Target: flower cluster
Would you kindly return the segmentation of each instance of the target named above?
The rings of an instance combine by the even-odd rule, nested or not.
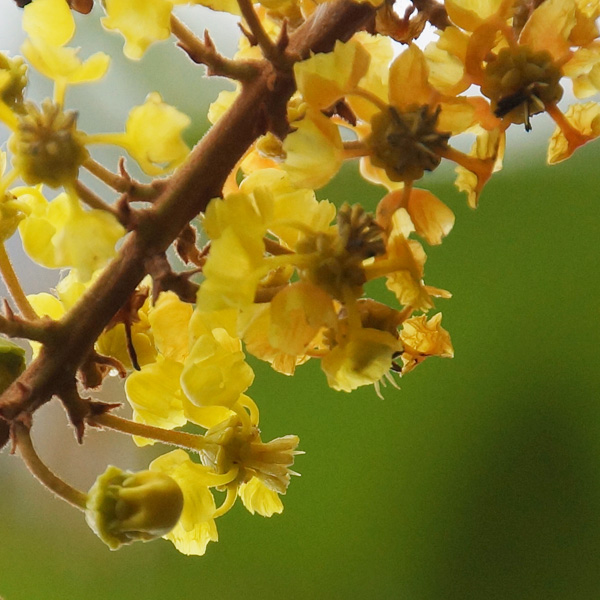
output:
[[[294,434],[262,441],[258,405],[247,393],[255,378],[246,353],[289,376],[310,359],[318,360],[330,388],[346,392],[372,385],[377,394],[429,357],[453,357],[454,349],[433,302],[451,293],[424,283],[425,245],[439,245],[454,227],[454,213],[444,202],[418,183],[444,159],[456,163],[456,184],[475,208],[487,181],[502,166],[506,131],[512,124],[531,130],[533,117],[545,111],[558,125],[547,150],[550,164],[566,159],[579,147],[600,135],[600,104],[590,101],[561,110],[564,78],[571,79],[575,95],[584,99],[600,91],[600,4],[586,0],[452,0],[418,3],[401,18],[388,3],[314,2],[310,0],[269,0],[256,5],[249,0],[104,0],[102,25],[124,36],[126,57],[140,60],[151,45],[173,36],[193,61],[236,82],[235,90],[221,93],[208,112],[215,129],[191,152],[181,135],[191,120],[152,91],[141,106],[132,107],[122,132],[84,132],[77,125],[78,113],[65,107],[69,86],[100,81],[109,69],[110,57],[99,51],[83,61],[70,45],[77,25],[70,6],[88,12],[88,3],[36,0],[23,9],[23,58],[0,55],[0,121],[9,129],[8,154],[0,152],[0,270],[20,314],[0,318],[1,333],[30,340],[36,365],[23,373],[19,399],[0,400],[0,447],[13,435],[30,469],[49,487],[85,512],[89,525],[110,548],[165,536],[183,553],[201,555],[217,536],[216,519],[230,511],[238,497],[249,512],[269,517],[282,511],[300,441]],[[72,489],[42,467],[23,428],[23,419],[54,394],[62,400],[81,439],[86,425],[114,429],[130,435],[139,446],[161,442],[178,448],[155,459],[146,471],[131,473],[110,465],[87,494]],[[186,3],[228,12],[243,18],[239,50],[231,60],[219,54],[207,33],[201,41],[174,15],[177,5]],[[67,270],[53,292],[24,296],[3,244],[18,231],[28,257],[43,267]],[[357,160],[363,179],[383,188],[376,206],[319,197],[319,190],[337,175],[344,162]],[[133,419],[114,416],[112,406],[81,396],[115,374],[122,377]],[[331,26],[326,53],[311,37],[328,8],[341,5],[363,14],[345,35]],[[109,144],[125,151],[152,180],[135,182],[121,161],[115,173],[92,157],[97,144]],[[54,82],[54,95],[38,104],[26,98],[28,65]],[[8,344],[0,354],[4,389],[23,372],[23,352]],[[112,188],[114,202],[106,201],[79,180],[82,169]],[[391,294],[389,305],[372,298],[373,281],[381,279]],[[35,382],[44,369],[61,369],[55,388]],[[469,154],[457,150],[454,137],[465,134],[475,139]],[[437,39],[424,47],[420,38],[427,22],[437,28]],[[266,100],[258,109],[245,99],[260,85]],[[245,146],[237,144],[233,121],[244,131]],[[181,260],[176,267],[166,253],[171,245]],[[207,148],[216,163],[205,160]],[[210,181],[212,170],[223,175]],[[238,118],[245,109],[252,118]]]

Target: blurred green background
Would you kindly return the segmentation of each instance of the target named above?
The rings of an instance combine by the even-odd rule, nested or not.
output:
[[[250,392],[261,408],[263,439],[296,432],[306,454],[297,458],[296,468],[303,476],[294,479],[284,500],[285,512],[270,519],[249,515],[240,504],[218,522],[220,541],[209,546],[205,557],[184,557],[165,541],[136,545],[111,553],[89,530],[79,513],[50,496],[5,449],[0,456],[0,596],[7,600],[213,598],[288,599],[387,598],[410,600],[597,600],[600,596],[600,242],[599,144],[585,147],[569,161],[551,168],[544,165],[547,134],[534,123],[534,143],[508,145],[506,167],[487,185],[477,212],[452,187],[453,172],[447,166],[424,182],[456,211],[457,225],[441,247],[427,249],[426,282],[452,291],[454,298],[436,303],[455,346],[454,360],[430,359],[400,382],[401,389],[385,388],[383,401],[369,388],[349,395],[330,391],[316,361],[299,368],[294,379],[278,375],[265,365],[253,363],[258,376]],[[125,468],[143,468],[154,455],[154,450],[136,450],[125,437],[91,431],[80,453],[59,407],[48,406],[36,416],[38,449],[54,468],[81,487],[88,487],[108,460]],[[339,203],[360,201],[372,208],[382,192],[362,182],[350,167],[319,195]]]

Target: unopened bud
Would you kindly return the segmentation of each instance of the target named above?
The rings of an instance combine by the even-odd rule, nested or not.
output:
[[[89,492],[86,513],[86,520],[95,533],[113,550],[136,541],[149,541],[166,535],[177,523],[183,509],[183,494],[178,484],[168,475],[152,471],[143,471],[135,473],[125,472],[115,466],[109,466],[105,472],[99,476]]]
[[[10,340],[0,337],[0,393],[4,392],[15,379],[22,373],[25,368],[25,350]]]

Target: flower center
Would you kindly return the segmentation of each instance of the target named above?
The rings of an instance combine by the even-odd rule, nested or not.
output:
[[[494,60],[487,64],[484,74],[484,81],[481,87],[482,93],[492,101],[492,109],[497,117],[506,119],[511,123],[519,124],[524,123],[526,131],[531,131],[530,117],[544,111],[546,106],[555,104],[562,98],[563,90],[559,83],[561,76],[560,70],[553,62],[551,55],[546,51],[535,52],[527,47],[520,47],[516,49],[503,48]]]
[[[32,185],[43,183],[55,188],[74,181],[77,177],[80,165],[89,157],[84,144],[85,135],[76,129],[77,113],[73,111],[63,112],[60,107],[47,100],[42,103],[41,110],[32,103],[25,103],[25,113],[20,119],[18,129],[11,138],[10,147],[14,154],[13,164],[27,184]]]
[[[297,251],[302,254],[312,254],[315,258],[311,265],[302,271],[302,277],[310,281],[338,300],[344,301],[346,289],[352,289],[356,295],[360,295],[362,287],[366,280],[362,264],[363,260],[385,253],[385,247],[380,226],[375,222],[372,216],[367,213],[358,205],[343,205],[338,212],[337,235],[328,233],[319,233],[313,236],[307,236],[298,244]]]
[[[440,152],[446,149],[450,134],[437,132],[436,126],[440,110],[439,106],[434,112],[427,104],[411,110],[400,112],[391,106],[375,115],[371,121],[372,132],[366,142],[371,151],[371,161],[375,166],[385,169],[387,176],[393,181],[413,181],[421,178],[425,170],[432,171],[438,166],[441,160]]]

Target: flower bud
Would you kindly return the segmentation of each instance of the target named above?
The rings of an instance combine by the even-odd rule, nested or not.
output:
[[[115,466],[109,466],[105,472],[99,476],[89,492],[86,513],[86,520],[95,533],[113,550],[136,541],[149,541],[165,535],[177,524],[183,509],[183,494],[178,484],[167,474],[151,471],[143,471],[135,473],[125,472]]]
[[[4,392],[9,386],[25,369],[25,350],[13,342],[4,338],[0,337],[0,393]]]

